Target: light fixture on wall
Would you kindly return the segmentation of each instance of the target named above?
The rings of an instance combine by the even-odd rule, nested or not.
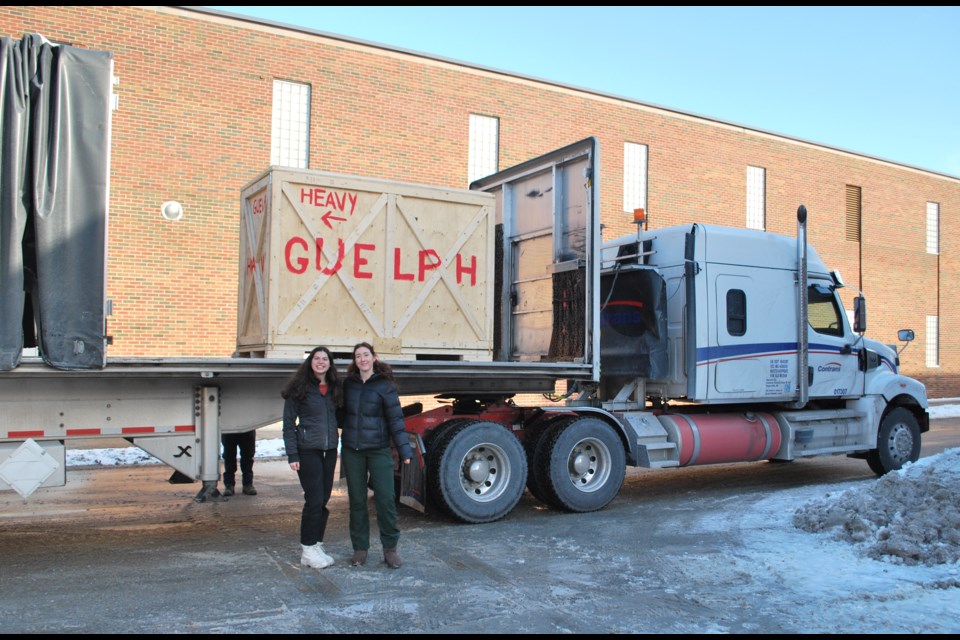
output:
[[[166,220],[175,221],[180,220],[183,215],[183,206],[177,201],[173,200],[165,202],[161,206],[161,214]]]

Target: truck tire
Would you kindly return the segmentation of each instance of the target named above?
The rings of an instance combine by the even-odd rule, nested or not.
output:
[[[551,430],[560,426],[568,424],[575,418],[565,415],[551,417],[529,429],[524,438],[524,447],[526,454],[528,466],[527,488],[534,497],[541,502],[549,504],[547,493],[541,485],[539,475],[534,470],[538,468],[537,456],[544,457],[543,443]]]
[[[899,469],[908,462],[916,462],[919,458],[921,443],[919,424],[915,416],[909,409],[901,407],[892,410],[882,419],[877,438],[877,448],[867,452],[866,459],[869,467],[879,476]]]
[[[425,449],[426,501],[428,508],[452,516],[448,509],[446,504],[440,497],[439,487],[434,484],[434,477],[432,472],[440,463],[440,457],[437,453],[447,432],[461,424],[473,421],[472,419],[455,418],[443,422],[427,434],[424,440]]]
[[[617,495],[625,476],[625,451],[619,436],[609,424],[597,418],[583,417],[551,427],[541,445],[542,453],[536,457],[538,482],[546,494],[547,502],[559,509],[572,512],[586,512],[598,510],[606,506]]]
[[[428,471],[428,487],[445,512],[456,519],[468,523],[485,523],[501,519],[516,506],[523,494],[527,473],[527,464],[523,447],[517,437],[504,427],[494,422],[477,420],[459,424],[441,434],[434,446],[433,463]]]

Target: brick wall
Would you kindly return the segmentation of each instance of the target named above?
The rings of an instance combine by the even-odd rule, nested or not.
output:
[[[274,78],[311,84],[310,168],[460,188],[466,187],[468,115],[473,112],[500,118],[500,167],[507,167],[593,134],[601,143],[602,208],[605,240],[636,230],[622,208],[623,143],[648,144],[648,205],[652,228],[695,222],[743,226],[745,218],[747,165],[766,169],[767,230],[795,235],[797,206],[808,208],[810,240],[827,263],[839,269],[850,286],[843,298],[849,308],[858,287],[869,300],[869,336],[895,343],[898,328],[914,328],[918,339],[902,355],[905,372],[926,382],[930,396],[960,396],[960,334],[957,330],[958,236],[952,230],[960,203],[960,180],[621,100],[348,42],[170,7],[6,7],[0,8],[0,34],[16,38],[37,32],[52,40],[114,53],[119,103],[113,122],[108,294],[113,301],[111,356],[227,356],[235,349],[240,190],[269,165],[272,92]],[[862,242],[845,240],[845,185],[862,188]],[[941,203],[941,255],[925,252],[926,202]],[[925,367],[925,316],[940,315],[940,367]],[[186,214],[179,222],[164,221],[158,212],[161,202],[181,200]]]

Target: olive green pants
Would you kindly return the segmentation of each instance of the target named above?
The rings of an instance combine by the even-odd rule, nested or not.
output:
[[[381,542],[384,548],[393,548],[397,546],[400,534],[397,524],[397,511],[394,486],[394,461],[391,449],[389,448],[358,451],[342,447],[341,460],[346,475],[349,501],[349,528],[353,550],[368,550],[370,545],[370,525],[367,500],[368,490],[368,481],[374,492],[374,499]]]

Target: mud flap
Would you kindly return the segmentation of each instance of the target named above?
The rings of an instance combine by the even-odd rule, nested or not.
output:
[[[401,504],[412,508],[422,513],[426,511],[425,463],[424,459],[425,447],[422,439],[418,434],[407,433],[414,455],[410,464],[400,464],[400,491],[399,500]]]

